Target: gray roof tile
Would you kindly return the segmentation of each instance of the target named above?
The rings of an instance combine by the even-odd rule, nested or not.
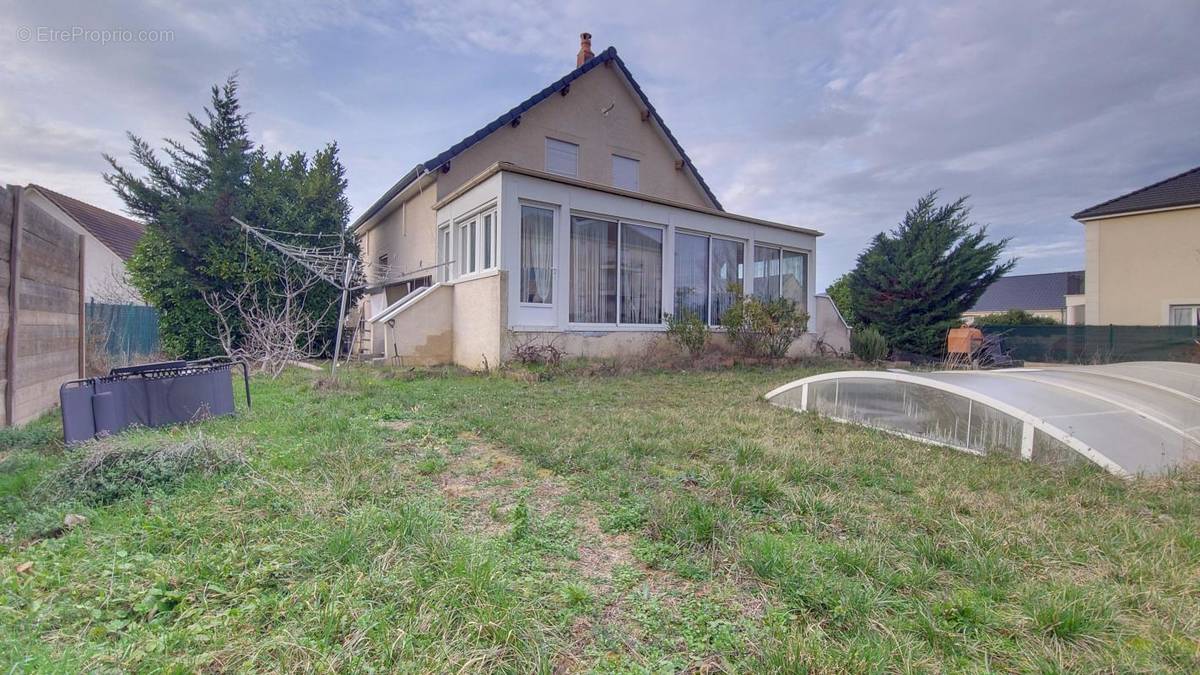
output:
[[[1200,205],[1200,166],[1190,170],[1091,207],[1074,214],[1073,218],[1079,220],[1103,216],[1190,205],[1195,204]]]
[[[1003,312],[1012,309],[1019,309],[1028,311],[1061,309],[1065,307],[1064,295],[1083,293],[1084,271],[1068,271],[1051,273],[1008,276],[1000,278],[987,289],[970,311],[975,312]]]

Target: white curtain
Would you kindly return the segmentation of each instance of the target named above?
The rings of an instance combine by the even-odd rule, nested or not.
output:
[[[715,325],[720,323],[722,315],[727,308],[731,306],[738,294],[742,292],[742,285],[744,277],[744,243],[712,238],[711,243],[711,274],[712,303],[711,322]]]
[[[553,212],[548,209],[523,205],[521,213],[521,302],[551,304],[553,300],[552,278],[553,258]]]
[[[621,323],[636,324],[657,324],[662,322],[662,230],[623,223],[621,237],[620,265],[621,275]]]
[[[570,292],[570,321],[578,323],[615,323],[617,319],[616,310],[616,273],[617,223],[582,217],[573,217],[571,229]]]
[[[708,296],[709,274],[708,252],[709,242],[707,237],[677,232],[675,240],[675,314],[680,317],[689,312],[699,317],[704,323],[708,323]]]
[[[782,263],[781,267],[782,277],[781,283],[782,297],[792,301],[801,309],[807,309],[806,278],[807,280],[807,254],[784,250],[782,254]]]

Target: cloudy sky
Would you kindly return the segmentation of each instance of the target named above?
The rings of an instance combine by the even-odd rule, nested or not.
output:
[[[1200,3],[1196,0],[943,2],[723,2],[466,0],[390,2],[206,2],[159,0],[120,3],[0,0],[0,182],[39,183],[116,211],[121,206],[102,181],[102,154],[126,155],[126,129],[150,139],[186,136],[185,115],[204,106],[209,86],[238,71],[255,140],[273,150],[312,150],[336,139],[349,172],[351,203],[357,215],[414,164],[443,149],[573,68],[579,31],[593,32],[595,51],[615,45],[728,210],[824,230],[817,257],[820,288],[848,269],[871,235],[891,227],[922,193],[939,187],[947,198],[970,194],[975,219],[1011,241],[1022,274],[1082,267],[1082,232],[1071,212],[1200,164]],[[133,41],[70,36],[73,28],[129,30]]]

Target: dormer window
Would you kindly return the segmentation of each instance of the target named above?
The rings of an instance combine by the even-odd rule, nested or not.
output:
[[[551,138],[546,138],[546,149],[545,168],[547,172],[575,178],[578,174],[579,145]]]

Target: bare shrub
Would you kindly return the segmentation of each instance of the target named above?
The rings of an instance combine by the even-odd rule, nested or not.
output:
[[[137,440],[112,438],[100,439],[83,445],[73,459],[43,481],[37,490],[38,497],[47,502],[77,502],[89,504],[105,504],[152,489],[168,488],[181,483],[187,476],[211,476],[246,464],[245,456],[237,450],[220,446],[211,438],[200,433],[189,438],[165,443],[161,439]]]
[[[533,364],[550,366],[556,368],[560,366],[566,354],[565,350],[558,346],[558,335],[546,338],[538,334],[524,334],[519,337],[515,337],[510,348],[510,355],[512,359],[527,365]]]
[[[246,361],[252,369],[277,379],[289,362],[314,358],[320,355],[321,325],[337,303],[332,300],[321,314],[305,312],[305,302],[310,291],[323,280],[286,265],[278,283],[266,287],[249,283],[234,293],[202,292],[204,300],[217,319],[216,334],[211,336],[218,341],[226,355],[233,359]]]

